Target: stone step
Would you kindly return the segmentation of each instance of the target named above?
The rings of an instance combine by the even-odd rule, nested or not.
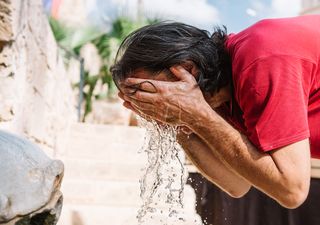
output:
[[[56,157],[62,159],[75,158],[103,160],[107,162],[112,162],[133,161],[133,162],[144,161],[144,154],[138,154],[139,151],[144,142],[144,130],[136,127],[132,127],[109,125],[102,126],[100,125],[81,125],[77,124],[72,126],[70,132],[66,132],[60,135],[57,140],[57,148]]]
[[[130,207],[140,207],[142,203],[140,196],[140,185],[138,182],[100,181],[96,181],[94,182],[85,180],[65,180],[62,184],[61,190],[64,196],[64,204],[73,204],[92,205],[96,205]],[[194,210],[195,198],[195,194],[193,189],[187,184],[184,191],[184,201],[185,209],[190,211]],[[159,205],[159,207],[167,207],[167,205]]]
[[[87,142],[80,143],[74,142],[68,149],[64,154],[63,159],[68,158],[75,158],[90,159],[95,160],[95,159],[99,160],[103,159],[107,162],[125,162],[129,161],[134,162],[143,162],[145,157],[143,154],[139,154],[139,148],[142,146],[137,144],[135,146],[124,143],[113,143],[105,144],[97,142],[93,142],[88,140]],[[72,149],[72,151],[69,150]]]
[[[127,225],[132,225],[129,221],[134,219],[137,214],[137,208],[129,207],[116,207],[96,206],[80,205],[76,205],[64,204],[59,221],[58,221],[57,225],[121,225],[128,221]]]
[[[103,160],[106,162],[115,162],[119,163],[124,162],[137,162],[141,163],[145,162],[145,154],[138,153],[142,145],[142,144],[138,142],[136,144],[118,143],[111,142],[107,143],[96,142],[89,139],[79,142],[71,140],[66,147],[64,152],[58,155],[57,154],[57,158],[63,160],[75,158],[78,159]]]
[[[57,225],[139,225],[136,216],[139,208],[129,207],[113,207],[99,206],[77,205],[64,205],[60,219]],[[196,225],[200,224],[200,219],[198,215],[194,213],[184,213],[182,217],[187,221],[177,221],[174,225]],[[151,225],[162,225],[170,219],[167,214],[161,214],[160,212],[151,214],[153,215],[153,221]]]
[[[63,160],[65,165],[65,175],[63,180],[61,189],[64,196],[64,205],[58,225],[136,225],[137,221],[135,218],[142,202],[140,198],[140,187],[139,180],[143,173],[142,168],[146,166],[147,160],[145,153],[138,153],[144,141],[145,130],[140,128],[112,125],[102,125],[80,124],[81,123],[72,125],[71,129],[61,134],[57,141],[57,148],[56,157]],[[195,212],[195,194],[193,189],[187,185],[184,192],[184,207],[183,211],[190,217],[190,223],[185,222],[180,225],[194,225],[194,218],[200,219]],[[168,215],[156,215],[158,220],[166,221]],[[164,209],[169,206],[159,204],[157,210]],[[158,225],[156,222],[149,225]],[[177,225],[181,223],[173,223]]]
[[[68,131],[65,131],[63,135],[60,135],[60,137],[67,136],[73,138],[80,138],[80,142],[82,138],[87,139],[87,138],[104,142],[108,143],[110,142],[121,143],[125,142],[126,143],[136,144],[138,140],[139,141],[143,141],[145,132],[146,131],[142,128],[132,126],[110,125],[100,125],[92,124],[76,123],[72,125]]]
[[[85,179],[95,181],[95,180],[106,181],[131,181],[138,182],[144,173],[143,170],[147,161],[146,159],[140,160],[141,162],[130,161],[114,162],[107,162],[104,160],[77,159],[76,159],[67,159],[63,161],[65,168],[64,180],[80,179],[85,180]]]
[[[145,172],[144,170],[146,166],[147,162],[146,158],[142,160],[138,161],[133,161],[109,162],[105,160],[78,159],[69,159],[71,158],[63,160],[65,168],[64,180],[70,180],[79,179],[95,181],[95,180],[106,181],[131,181],[138,182]],[[180,170],[179,165],[176,165],[176,171]]]
[[[80,180],[64,180],[61,189],[64,196],[64,202],[67,204],[81,204],[113,206],[136,206],[141,204],[139,194],[140,187],[138,182],[123,182],[101,181],[95,181],[95,182]]]
[[[76,140],[79,143],[87,142],[88,140],[94,142],[98,142],[106,144],[113,143],[124,143],[130,145],[132,144],[143,143],[144,139],[144,132],[137,133],[142,135],[137,136],[136,131],[136,129],[130,130],[133,132],[125,132],[120,134],[114,135],[113,129],[109,129],[111,130],[108,130],[103,133],[99,133],[95,134],[96,133],[88,134],[72,134],[72,133],[68,135],[68,138],[72,141]],[[140,131],[142,130],[137,130]]]

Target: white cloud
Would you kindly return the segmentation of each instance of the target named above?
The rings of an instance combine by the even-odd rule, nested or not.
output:
[[[281,17],[292,16],[298,15],[301,9],[301,0],[272,0],[271,7],[273,11],[273,16],[277,17]]]
[[[166,20],[175,20],[186,23],[191,24],[203,28],[211,28],[220,21],[219,17],[219,13],[217,9],[213,6],[209,4],[207,0],[141,0],[144,14],[148,17],[154,18],[158,18]],[[130,16],[136,16],[138,8],[138,0],[111,0],[113,4],[120,6],[122,12]]]
[[[145,11],[149,14],[154,14],[166,19],[170,19],[179,20],[187,23],[196,25],[201,26],[206,26],[214,24],[219,22],[219,17],[218,10],[214,7],[212,5],[208,4],[206,0],[149,0],[145,2]]]
[[[252,17],[256,17],[257,15],[257,14],[256,10],[255,10],[251,8],[247,8],[246,11],[247,14]]]
[[[273,0],[268,4],[261,0],[252,0],[251,3],[251,8],[257,13],[257,17],[261,18],[282,17],[286,17],[295,16],[299,15],[299,13],[301,9],[301,0]]]

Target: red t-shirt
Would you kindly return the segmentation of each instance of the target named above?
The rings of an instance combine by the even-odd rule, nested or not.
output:
[[[232,63],[234,90],[234,97],[241,111],[242,119],[235,121],[246,134],[253,144],[263,151],[267,151],[279,148],[304,139],[309,138],[312,157],[320,158],[320,15],[315,15],[291,18],[263,20],[237,34],[230,34],[226,46],[232,58]]]

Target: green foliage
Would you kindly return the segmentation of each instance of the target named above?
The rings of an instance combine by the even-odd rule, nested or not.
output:
[[[103,34],[99,37],[94,40],[93,39],[93,43],[97,48],[99,52],[100,56],[103,60],[108,60],[111,53],[109,40],[110,40],[111,37],[110,34],[106,33],[104,34]]]
[[[122,17],[117,19],[113,22],[111,33],[110,31],[111,36],[118,39],[122,41],[125,37],[133,31],[139,28],[144,25],[146,25],[146,23],[131,22],[133,21],[129,19],[124,17]]]
[[[66,38],[62,41],[61,42],[62,45],[67,47],[71,49],[77,49],[81,48],[84,44],[91,42],[98,37],[101,36],[101,32],[95,28],[93,27],[85,27],[83,28],[78,30],[74,30],[71,35]]]
[[[68,36],[68,34],[67,36],[68,31],[65,26],[62,25],[59,21],[54,19],[55,18],[49,17],[49,22],[54,36],[56,41],[59,42],[60,42]]]
[[[102,34],[97,28],[91,27],[84,27],[80,29],[76,29],[72,27],[68,27],[59,21],[51,17],[50,16],[49,20],[53,34],[56,40],[60,46],[66,50],[79,56],[79,51],[82,46],[87,43],[91,42],[101,35]]]
[[[80,59],[80,48],[87,43],[91,43],[95,45],[102,61],[102,65],[98,74],[89,74],[89,71],[85,71],[84,78],[84,89],[85,109],[83,121],[85,117],[92,109],[92,100],[104,98],[112,98],[116,91],[116,87],[112,79],[110,68],[114,62],[116,54],[120,44],[128,34],[144,25],[153,23],[159,20],[147,20],[143,22],[132,21],[128,18],[122,17],[118,17],[112,24],[111,31],[104,33],[102,33],[97,29],[93,27],[89,27],[78,29],[67,27],[60,22],[52,18],[49,19],[52,30],[56,40],[62,48],[68,52],[68,54]],[[108,93],[100,93],[95,95],[94,91],[98,81],[102,85],[108,85]],[[79,89],[79,83],[77,86]]]

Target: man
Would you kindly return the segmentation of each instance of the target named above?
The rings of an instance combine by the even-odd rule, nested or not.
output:
[[[128,36],[120,48],[117,61],[112,70],[114,78],[120,89],[120,97],[124,99],[124,106],[143,116],[165,123],[182,127],[185,132],[180,133],[178,139],[189,157],[207,179],[234,197],[242,197],[253,186],[268,195],[286,208],[296,208],[304,202],[308,194],[310,182],[310,151],[312,157],[320,158],[320,28],[320,16],[313,16],[264,20],[235,35],[228,35],[219,27],[210,38],[207,32],[188,25],[177,23],[162,23],[145,27]]]

